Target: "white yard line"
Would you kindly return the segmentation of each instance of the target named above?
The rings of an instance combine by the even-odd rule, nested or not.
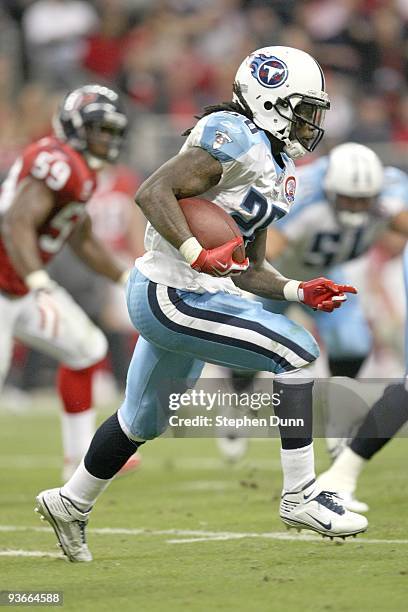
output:
[[[267,539],[272,540],[322,542],[321,536],[310,533],[302,533],[298,534],[285,532],[266,532],[262,533],[250,532],[233,532],[194,530],[184,530],[178,529],[158,530],[142,528],[90,528],[89,533],[99,535],[117,535],[140,536],[176,536],[166,540],[168,544],[190,543],[208,541],[231,540],[250,538]],[[376,539],[368,538],[362,535],[357,538],[348,538],[348,543],[367,544],[377,544],[408,545],[408,539]],[[0,532],[52,532],[52,529],[47,527],[0,525]]]
[[[9,470],[10,469],[17,469],[28,470],[41,468],[55,468],[62,467],[62,458],[55,456],[27,455],[5,456],[0,456],[0,468]]]
[[[33,550],[34,551],[28,550],[23,550],[19,549],[15,550],[9,549],[4,550],[0,550],[0,557],[40,557],[59,558],[63,559],[62,553],[55,553],[39,551]]]
[[[170,462],[172,469],[191,470],[217,470],[226,469],[226,465],[224,461],[221,457],[193,457],[165,458],[161,459],[150,457],[143,463],[143,471],[158,468],[163,469]],[[0,469],[17,469],[27,470],[43,468],[57,468],[62,467],[62,458],[57,456],[25,455],[12,456],[8,455],[0,456]],[[255,468],[275,471],[280,469],[280,461],[274,458],[266,459],[259,458],[244,460],[236,466],[238,470],[254,469]],[[236,471],[234,466],[231,472]]]

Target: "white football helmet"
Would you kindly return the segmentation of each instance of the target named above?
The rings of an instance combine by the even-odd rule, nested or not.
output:
[[[256,50],[243,61],[236,74],[233,100],[241,105],[249,108],[253,116],[253,121],[256,125],[284,143],[284,152],[292,158],[296,159],[315,149],[324,134],[322,127],[326,110],[330,108],[329,98],[325,90],[325,81],[321,67],[310,55],[298,49],[281,46],[271,46]],[[298,129],[305,124],[313,128],[308,137],[300,136]]]
[[[383,187],[384,177],[383,165],[374,151],[363,145],[351,142],[342,144],[334,148],[330,154],[328,168],[324,180],[324,189],[329,200],[335,205],[337,196],[344,196],[357,199],[374,199],[379,196]],[[368,223],[370,218],[370,211],[353,212],[347,209],[337,210],[338,219],[343,225],[357,227]]]

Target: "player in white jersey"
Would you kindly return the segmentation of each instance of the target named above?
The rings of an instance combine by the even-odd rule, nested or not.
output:
[[[291,212],[268,229],[267,258],[286,277],[295,277],[305,280],[321,276],[328,276],[340,284],[345,277],[341,265],[364,254],[387,227],[408,237],[408,177],[403,171],[392,167],[384,168],[377,155],[368,147],[355,143],[345,143],[334,148],[330,154],[300,169],[298,173],[299,188],[296,194],[296,204]],[[362,309],[359,296],[352,295],[346,309],[336,310],[330,318],[318,311],[311,312],[319,337],[327,352],[330,372],[334,376],[355,377],[371,349],[371,333]],[[346,440],[340,437],[342,430],[339,419],[337,403],[334,398],[329,404],[328,428],[334,430],[327,439],[329,451],[333,458],[340,452]],[[246,449],[247,439],[238,437],[232,430],[230,434],[218,441],[221,450],[227,459],[233,460],[242,456]],[[251,384],[252,377],[242,371],[233,373],[233,380],[237,388],[242,388]],[[289,303],[263,300],[264,308],[284,314],[288,307]]]
[[[267,252],[268,259],[287,277],[295,275],[303,280],[327,275],[339,282],[344,275],[341,265],[366,253],[384,231],[389,228],[408,237],[408,176],[401,170],[391,167],[384,168],[376,154],[367,147],[356,143],[345,143],[334,148],[329,155],[299,170],[299,187],[294,210],[269,230]],[[328,354],[331,375],[355,377],[371,348],[371,334],[362,310],[359,297],[352,295],[346,311],[338,310],[330,317],[323,317],[317,312],[312,313],[319,334]],[[275,303],[272,307],[274,311],[283,305]]]
[[[354,535],[367,529],[366,518],[343,509],[334,492],[316,487],[312,440],[312,374],[302,373],[318,356],[317,343],[307,331],[284,317],[264,311],[260,303],[248,300],[241,295],[241,288],[266,297],[302,302],[312,307],[330,312],[344,303],[347,292],[355,292],[354,287],[337,285],[325,278],[304,283],[284,277],[265,261],[266,228],[273,220],[287,214],[293,202],[296,182],[292,160],[315,148],[323,135],[322,120],[329,103],[321,68],[312,57],[301,51],[285,47],[268,47],[254,52],[244,60],[236,75],[233,102],[208,108],[203,117],[191,131],[181,152],[157,170],[138,190],[136,200],[150,222],[146,239],[147,253],[138,260],[129,280],[127,296],[130,317],[141,335],[129,369],[125,401],[117,412],[99,428],[81,465],[63,488],[44,491],[37,496],[37,509],[52,525],[65,553],[71,561],[89,561],[92,557],[86,545],[84,531],[91,507],[126,460],[140,444],[161,434],[168,425],[169,398],[162,398],[167,382],[173,392],[181,392],[192,386],[199,377],[205,361],[230,367],[271,371],[276,374],[274,390],[282,397],[277,413],[296,420],[300,416],[305,427],[280,427],[282,447],[283,491],[280,509],[281,518],[288,525],[307,528],[332,537]],[[235,217],[243,235],[211,250],[205,250],[191,233],[177,200],[197,195],[213,200]],[[240,264],[234,261],[233,252],[246,239],[248,260]]]

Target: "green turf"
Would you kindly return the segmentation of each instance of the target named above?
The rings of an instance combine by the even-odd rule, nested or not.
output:
[[[152,442],[143,449],[143,466],[139,472],[115,482],[99,501],[91,521],[89,542],[96,561],[90,564],[71,564],[55,558],[0,557],[0,590],[63,590],[65,600],[64,609],[75,611],[205,611],[209,610],[236,611],[397,611],[407,609],[408,575],[408,544],[365,543],[365,539],[408,539],[406,458],[408,442],[405,438],[394,441],[368,466],[361,480],[360,497],[371,505],[369,532],[356,540],[338,544],[327,541],[279,541],[272,539],[248,537],[238,539],[175,543],[168,540],[200,537],[153,533],[173,529],[212,532],[263,533],[286,532],[277,515],[280,480],[278,442],[252,441],[246,461],[232,468],[222,464],[213,440],[162,439]],[[57,552],[52,532],[29,530],[42,525],[33,511],[35,493],[41,489],[59,484],[59,427],[57,413],[13,416],[0,411],[0,549]],[[94,533],[91,529],[104,527],[152,530],[136,535]],[[319,469],[328,464],[322,444],[318,444]],[[3,525],[26,527],[25,531],[1,531]]]

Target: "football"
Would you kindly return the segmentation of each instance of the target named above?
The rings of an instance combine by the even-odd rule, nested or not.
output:
[[[189,227],[193,235],[205,249],[212,249],[222,245],[233,238],[241,235],[240,229],[234,219],[219,206],[210,201],[196,197],[180,199],[179,204],[186,218]],[[243,244],[235,249],[233,259],[240,264],[245,260],[245,249]]]

